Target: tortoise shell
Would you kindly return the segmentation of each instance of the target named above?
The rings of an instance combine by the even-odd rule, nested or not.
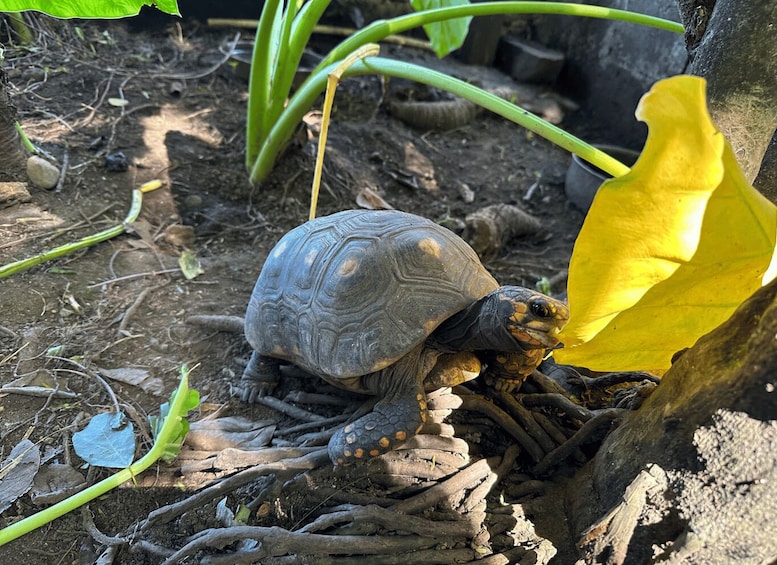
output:
[[[398,211],[363,211],[351,210],[312,220],[288,232],[271,251],[258,278],[246,312],[245,335],[258,354],[288,361],[331,382],[353,389],[353,378],[380,370],[394,363],[420,344],[445,320],[497,288],[498,283],[483,266],[473,249],[453,232],[422,217]]]

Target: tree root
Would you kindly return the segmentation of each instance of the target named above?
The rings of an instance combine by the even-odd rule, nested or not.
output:
[[[610,428],[613,423],[619,421],[627,410],[613,408],[604,410],[598,413],[595,417],[588,421],[568,440],[553,451],[545,456],[534,468],[534,473],[538,475],[542,475],[546,473],[553,467],[557,465],[573,454],[578,447],[594,439],[597,435],[601,433],[604,427]]]

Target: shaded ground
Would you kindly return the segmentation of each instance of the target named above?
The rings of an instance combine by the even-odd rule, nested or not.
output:
[[[298,422],[262,406],[246,407],[231,397],[249,350],[240,335],[205,332],[183,324],[190,314],[242,314],[267,251],[282,234],[305,219],[312,175],[316,116],[299,134],[266,184],[251,189],[243,163],[246,84],[228,64],[217,66],[234,32],[175,27],[162,32],[130,34],[119,22],[82,25],[83,39],[71,28],[38,30],[41,49],[5,51],[12,94],[29,137],[61,161],[66,151],[70,168],[60,193],[31,188],[31,202],[0,210],[0,264],[23,258],[121,222],[128,208],[131,190],[149,179],[162,179],[165,187],[145,197],[142,215],[130,234],[1,281],[0,383],[42,384],[77,393],[70,400],[0,393],[2,456],[25,437],[42,444],[49,460],[80,465],[68,441],[88,418],[111,407],[104,385],[74,364],[46,357],[46,352],[73,359],[93,370],[137,368],[162,381],[159,395],[111,380],[111,387],[146,439],[145,414],[156,412],[176,384],[181,365],[197,366],[190,379],[203,398],[202,415],[212,412],[275,420],[279,430]],[[390,117],[384,105],[369,106],[368,120],[341,101],[331,132],[319,214],[355,207],[357,194],[367,186],[393,206],[460,228],[466,215],[491,204],[516,204],[540,220],[543,228],[486,258],[487,266],[501,282],[532,286],[543,277],[562,281],[552,291],[564,291],[563,274],[583,215],[567,203],[562,186],[569,155],[514,125],[486,113],[447,133],[417,131]],[[140,481],[157,489],[123,488],[89,506],[97,527],[109,535],[120,532],[158,507],[182,497],[173,480],[195,488],[203,476],[178,479],[163,471]],[[78,512],[0,549],[0,561],[16,558],[28,563],[92,562],[97,544],[89,540]],[[491,436],[483,417],[456,413],[457,425],[469,427],[472,458],[504,453],[505,434]],[[319,500],[302,498],[266,513],[265,525],[296,526]],[[318,486],[339,484],[342,492],[364,491],[364,478],[336,479],[325,465],[309,481]],[[193,280],[185,280],[176,267],[184,247],[197,254],[205,273]],[[105,165],[105,155],[123,151],[131,164],[125,172],[110,172]],[[32,513],[36,508],[25,497],[3,514],[4,521]],[[385,54],[411,60],[433,60],[425,53],[389,46]],[[285,382],[280,398],[293,389],[319,390],[316,382],[293,378]],[[201,530],[210,518],[203,516],[203,523],[171,526],[170,539]],[[143,552],[122,557],[117,563],[157,563],[162,558]],[[306,407],[327,416],[343,414],[345,407]],[[456,64],[454,71],[464,77],[485,71]],[[380,86],[365,80],[350,90],[358,94]],[[526,480],[525,459],[509,472]],[[247,502],[261,490],[261,484],[244,493]],[[506,80],[490,73],[483,80]],[[108,473],[89,471],[97,479]]]

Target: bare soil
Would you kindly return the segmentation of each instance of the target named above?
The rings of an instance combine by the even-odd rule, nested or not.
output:
[[[139,430],[140,450],[148,448],[146,414],[156,413],[176,385],[183,364],[193,367],[190,384],[202,394],[202,406],[192,420],[213,412],[276,421],[279,430],[299,422],[265,407],[244,405],[232,395],[250,350],[240,335],[204,331],[183,323],[193,314],[242,315],[267,251],[286,231],[306,220],[318,120],[314,112],[284,154],[270,178],[260,186],[249,185],[244,160],[247,84],[228,63],[212,69],[235,34],[230,30],[208,30],[192,24],[154,31],[132,32],[119,22],[79,23],[83,38],[72,27],[41,24],[35,49],[6,49],[6,65],[14,104],[29,137],[61,163],[66,154],[70,164],[61,192],[30,188],[32,201],[0,210],[0,265],[24,258],[121,222],[129,206],[131,190],[152,179],[161,179],[164,187],[145,196],[140,220],[125,235],[0,281],[0,383],[40,384],[76,393],[74,398],[37,397],[0,391],[0,449],[4,458],[23,437],[41,445],[50,461],[69,463],[85,472],[69,441],[91,416],[112,408],[104,386],[94,375],[104,369],[141,369],[162,382],[159,394],[108,379],[110,387]],[[513,241],[484,261],[500,282],[532,286],[542,278],[558,280],[553,292],[564,293],[563,276],[583,215],[564,198],[563,179],[570,156],[544,140],[487,112],[450,131],[419,131],[393,118],[370,90],[380,83],[354,80],[351,97],[365,93],[368,111],[353,111],[341,100],[331,129],[319,215],[357,206],[357,194],[368,187],[395,208],[420,214],[460,230],[466,215],[492,204],[514,204],[540,220],[540,231]],[[93,563],[102,546],[86,533],[81,513],[72,513],[0,549],[0,563]],[[200,486],[179,477],[180,490],[161,467],[155,488],[120,488],[88,506],[96,526],[107,535],[117,535],[161,506],[186,497]],[[426,52],[388,45],[384,55],[451,68],[457,75],[509,82],[496,71],[451,62],[439,63]],[[276,507],[262,523],[293,527],[310,511],[302,494],[295,500],[269,499]],[[183,277],[176,265],[185,248],[195,254],[205,272],[191,281]],[[24,496],[2,514],[3,525],[39,510]],[[323,466],[314,482],[339,485],[342,492],[364,490],[364,480],[353,485],[335,481],[331,467]],[[205,516],[200,523],[169,525],[169,545],[209,523]],[[481,438],[471,451],[475,458],[496,452],[502,437]],[[318,390],[320,382],[293,378],[284,382],[280,398],[293,389]],[[117,173],[106,168],[106,156],[120,151],[129,159],[129,169]],[[118,557],[120,563],[158,563],[162,557],[143,551]],[[483,417],[461,412],[456,417],[460,426],[482,424]],[[330,417],[352,408],[313,406],[306,408]],[[529,468],[520,456],[512,473],[524,473]],[[89,470],[90,481],[108,475],[108,470]],[[141,484],[155,484],[154,469]],[[90,372],[52,355],[84,364]],[[25,180],[21,171],[4,177]]]

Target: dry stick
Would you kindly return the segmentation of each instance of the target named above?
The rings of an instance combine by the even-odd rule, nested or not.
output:
[[[294,406],[272,396],[263,396],[255,398],[254,402],[274,409],[294,418],[308,422],[320,422],[326,419],[322,416]]]
[[[502,403],[507,409],[508,413],[516,419],[523,427],[538,443],[546,454],[554,450],[557,446],[552,439],[536,421],[532,413],[510,394],[502,392],[497,396]]]
[[[131,318],[150,292],[164,285],[160,285],[155,287],[148,287],[142,290],[131,305],[127,309],[122,317],[118,330],[119,336],[125,335],[127,325],[128,325]]]
[[[520,396],[521,402],[528,407],[534,407],[545,406],[555,408],[562,411],[574,420],[587,421],[594,417],[594,413],[586,408],[575,403],[562,394],[556,393],[543,393],[541,394],[528,394]]]
[[[347,414],[345,414],[323,419],[309,422],[308,422],[280,430],[276,430],[273,435],[274,438],[280,438],[301,432],[305,432],[312,429],[337,425],[343,423],[351,417]]]
[[[588,441],[602,428],[620,420],[628,410],[622,409],[611,408],[600,411],[595,417],[588,421],[567,441],[549,454],[534,467],[534,474],[544,474],[552,467],[560,463],[568,457],[581,445]]]
[[[371,565],[449,565],[453,563],[470,563],[475,561],[475,555],[474,550],[468,548],[448,549],[435,549],[418,550],[407,553],[399,553],[370,556],[368,560],[363,556],[353,556],[349,557],[324,555],[318,556],[303,554],[267,558],[256,560],[261,553],[261,549],[242,552],[224,556],[204,556],[200,562],[201,565],[250,565],[260,562],[264,565],[363,565],[367,563]]]
[[[377,505],[370,505],[366,506],[360,506],[353,509],[323,515],[297,531],[301,532],[313,533],[331,528],[339,524],[348,522],[353,523],[369,522],[382,527],[388,531],[400,530],[404,532],[410,532],[419,536],[428,537],[471,538],[480,531],[480,522],[474,520],[434,521],[385,509]]]
[[[542,413],[534,412],[533,414],[535,419],[556,443],[558,446],[563,444],[569,439],[561,427],[548,417]],[[584,463],[587,459],[584,453],[579,449],[575,449],[574,456],[576,462],[580,463]]]
[[[288,531],[280,527],[237,526],[228,528],[206,530],[165,560],[161,565],[174,565],[204,549],[223,547],[240,540],[249,539],[260,540],[263,549],[253,558],[262,561],[265,556],[269,557],[295,553],[341,555],[354,554],[371,555],[412,551],[429,548],[443,541],[446,537],[433,538],[410,536],[377,537],[373,536],[336,536]]]
[[[526,431],[522,428],[504,411],[492,403],[481,396],[472,394],[474,395],[462,395],[462,409],[466,410],[479,412],[489,417],[511,435],[529,454],[533,458],[536,463],[542,460],[545,454],[541,447],[528,435]]]
[[[322,448],[301,457],[283,460],[253,467],[240,472],[183,500],[152,511],[140,525],[140,531],[146,531],[158,523],[166,523],[178,517],[187,511],[197,508],[216,498],[222,497],[236,489],[249,483],[262,476],[274,473],[283,473],[296,472],[314,469],[330,462],[326,448]]]
[[[538,370],[535,370],[530,376],[530,380],[545,393],[557,393],[566,396],[566,392],[562,386],[557,382]]]
[[[189,325],[193,325],[216,331],[235,333],[243,333],[244,329],[244,318],[240,316],[216,315],[194,315],[186,318],[185,323]]]
[[[486,478],[493,468],[497,467],[500,461],[498,456],[486,459],[482,459],[459,472],[449,479],[440,483],[417,495],[393,505],[389,509],[406,514],[413,514],[433,507],[438,503],[452,495],[465,489],[471,488]]]
[[[517,444],[511,444],[506,450],[499,466],[479,485],[472,490],[461,505],[460,509],[464,512],[470,512],[477,507],[480,502],[484,500],[494,486],[502,480],[514,464],[521,451]]]
[[[69,152],[66,145],[62,159],[60,174],[57,182],[54,188],[54,192],[61,192],[65,180],[70,159]]]

